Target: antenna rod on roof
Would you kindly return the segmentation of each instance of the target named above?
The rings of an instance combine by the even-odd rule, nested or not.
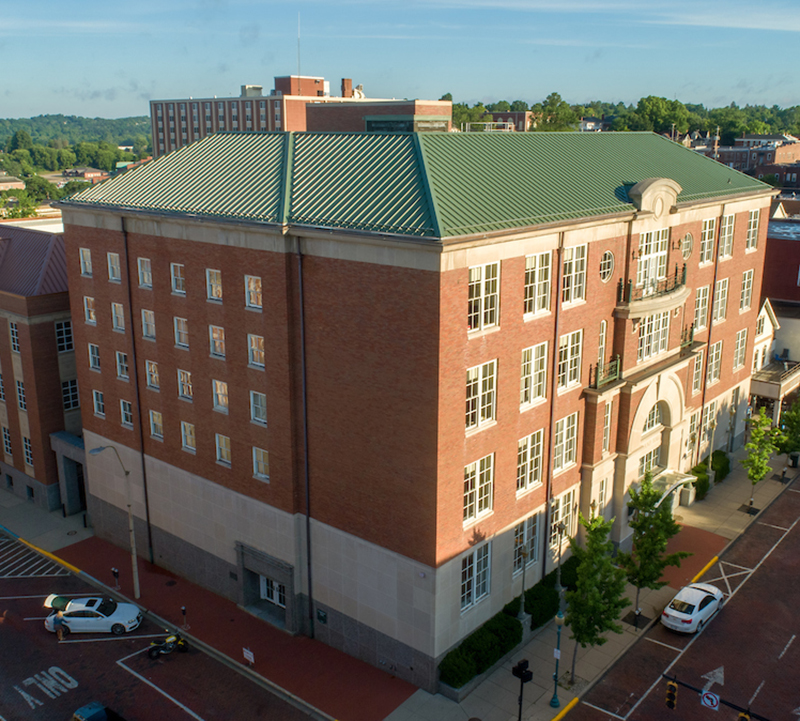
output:
[[[298,20],[297,43],[297,70],[298,78],[301,74],[300,37],[300,14],[298,11]]]

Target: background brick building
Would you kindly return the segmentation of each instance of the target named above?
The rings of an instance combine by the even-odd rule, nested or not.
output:
[[[76,316],[75,331],[87,447],[114,444],[130,474],[138,534],[147,534],[155,561],[263,613],[292,632],[305,632],[433,690],[440,657],[521,591],[522,547],[529,548],[528,585],[550,571],[567,536],[578,535],[577,512],[615,516],[614,541],[623,548],[631,541],[626,512],[629,487],[652,469],[664,484],[686,471],[712,448],[742,443],[771,188],[653,134],[422,133],[418,134],[249,133],[216,135],[89,190],[63,204],[72,307],[94,300],[96,322]],[[89,509],[96,532],[124,544],[126,488],[116,457],[90,456]],[[88,253],[98,268],[119,257],[119,277],[80,274],[80,259]]]

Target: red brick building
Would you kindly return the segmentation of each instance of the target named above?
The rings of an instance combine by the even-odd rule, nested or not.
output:
[[[138,534],[148,537],[154,561],[268,615],[292,632],[305,632],[433,690],[441,656],[521,592],[522,547],[528,546],[528,585],[552,569],[561,545],[578,532],[577,511],[615,516],[614,542],[628,544],[627,490],[650,469],[666,484],[689,469],[712,448],[742,444],[771,188],[655,135],[647,133],[394,133],[232,133],[215,135],[63,202],[71,298],[76,310],[93,304],[97,318],[74,318],[87,448],[113,444],[130,474]],[[88,509],[97,533],[125,542],[125,478],[113,454],[90,455]],[[120,259],[118,275],[80,274],[80,260],[87,252],[100,269],[111,255]],[[594,169],[575,182],[574,165]]]
[[[80,405],[72,333],[63,236],[4,224],[0,228],[0,431],[3,445],[0,468],[4,488],[48,510],[63,508],[68,513],[79,512],[84,506]]]
[[[262,85],[242,85],[240,98],[191,98],[149,101],[154,155],[159,156],[217,132],[296,131],[406,132],[415,131],[449,130],[453,104],[449,101],[436,101],[381,99],[367,99],[361,87],[353,88],[351,79],[342,79],[341,97],[330,96],[330,83],[321,77],[305,76],[275,77],[275,86],[270,95],[264,97]]]

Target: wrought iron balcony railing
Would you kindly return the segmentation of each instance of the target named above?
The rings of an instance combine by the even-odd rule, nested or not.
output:
[[[590,366],[589,373],[589,385],[591,388],[598,389],[609,383],[622,378],[622,369],[620,356],[616,355],[608,361],[594,366]]]
[[[676,262],[674,273],[660,280],[646,283],[640,287],[635,287],[632,278],[626,282],[620,279],[618,283],[618,303],[625,303],[663,296],[678,290],[686,284],[687,270],[686,263],[680,271]]]

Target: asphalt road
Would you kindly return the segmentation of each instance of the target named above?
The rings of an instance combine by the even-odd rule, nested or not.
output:
[[[135,632],[119,637],[108,634],[70,634],[60,644],[54,634],[45,631],[43,600],[49,594],[96,595],[95,589],[27,548],[3,538],[0,542],[0,721],[46,721],[71,718],[72,712],[89,701],[98,700],[116,711],[129,721],[174,720],[216,721],[220,719],[308,719],[307,714],[279,699],[226,666],[196,649],[150,660],[146,652],[152,639],[164,636],[164,630],[147,619]]]
[[[800,718],[800,615],[796,611],[800,594],[800,485],[797,481],[769,507],[703,576],[702,581],[718,586],[725,595],[725,605],[698,635],[688,636],[673,632],[656,623],[614,666],[568,715],[568,721],[635,721],[735,719],[740,710],[750,710],[753,719],[760,717],[771,721]],[[679,685],[677,707],[673,710],[666,708],[666,681],[664,674],[698,690]]]

